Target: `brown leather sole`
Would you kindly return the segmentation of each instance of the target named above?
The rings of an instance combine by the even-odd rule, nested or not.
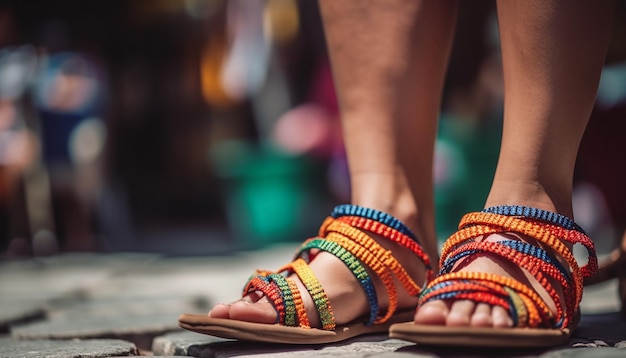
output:
[[[396,313],[390,320],[384,323],[367,326],[361,321],[343,325],[338,325],[333,331],[314,328],[287,327],[277,324],[267,324],[248,322],[226,319],[211,318],[206,315],[200,315],[184,314],[179,317],[178,323],[180,327],[198,333],[226,338],[249,341],[291,344],[323,344],[337,342],[363,335],[381,333],[386,334],[393,323],[412,321],[415,309],[405,311]]]

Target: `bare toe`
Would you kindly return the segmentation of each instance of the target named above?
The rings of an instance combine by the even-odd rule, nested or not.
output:
[[[467,300],[460,300],[454,302],[451,307],[450,312],[447,317],[446,324],[450,326],[470,326],[470,318],[472,315],[476,306],[474,302]]]
[[[226,319],[230,318],[230,312],[229,314],[230,308],[230,304],[227,304],[222,303],[215,305],[211,311],[209,311],[208,316],[212,318],[222,318]]]
[[[470,320],[470,325],[474,327],[489,327],[493,325],[492,314],[492,308],[490,305],[483,303],[479,303],[476,307],[472,316]]]
[[[230,319],[252,322],[271,324],[277,322],[277,315],[275,310],[271,303],[262,301],[254,303],[243,301],[238,301],[230,305],[229,316]]]
[[[507,328],[513,326],[513,321],[509,315],[509,313],[503,308],[499,306],[494,306],[492,312],[493,326],[497,328]]]
[[[448,306],[445,302],[437,300],[435,301],[429,302],[418,308],[414,317],[415,324],[445,325],[446,321],[446,318],[449,312]]]

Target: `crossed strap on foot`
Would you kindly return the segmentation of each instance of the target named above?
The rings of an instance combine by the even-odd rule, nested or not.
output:
[[[562,215],[535,208],[516,206],[499,206],[485,209],[481,212],[467,214],[461,220],[458,231],[448,238],[442,249],[441,260],[441,270],[438,277],[431,281],[420,296],[420,305],[432,300],[463,299],[500,306],[508,311],[516,327],[549,328],[562,328],[569,327],[582,297],[583,285],[583,278],[591,275],[597,268],[597,260],[593,244],[583,230],[570,219]],[[499,256],[528,271],[543,286],[555,303],[556,315],[552,312],[538,294],[530,287],[514,279],[493,274],[476,272],[452,272],[460,260],[473,258],[486,253]],[[492,234],[518,234],[536,240],[538,245],[533,245],[519,240],[477,241],[476,239]],[[580,268],[570,249],[576,244],[582,244],[588,251],[588,262]],[[555,281],[563,288],[563,304],[554,286]]]
[[[385,249],[365,232],[379,235],[411,251],[424,263],[426,270],[425,283],[433,279],[433,271],[428,257],[423,250],[413,232],[399,220],[390,215],[380,211],[353,205],[341,205],[336,207],[320,227],[318,236],[305,241],[297,252],[293,261],[274,272],[259,270],[250,278],[243,290],[243,295],[258,291],[262,292],[273,304],[278,314],[277,323],[287,326],[306,328],[310,328],[310,323],[303,303],[302,296],[295,281],[287,276],[294,274],[299,278],[311,297],[319,316],[323,330],[331,330],[335,329],[335,320],[329,300],[320,283],[307,264],[320,252],[327,252],[335,256],[347,266],[361,286],[369,302],[370,312],[368,325],[382,323],[388,320],[396,311],[398,300],[397,291],[393,281],[393,275],[409,293],[416,296],[420,294],[421,288],[408,274],[401,264],[395,259],[390,251]],[[383,283],[389,300],[389,305],[385,311],[381,313],[373,281],[366,268],[377,275]]]

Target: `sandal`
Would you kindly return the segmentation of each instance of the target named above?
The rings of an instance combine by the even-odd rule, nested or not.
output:
[[[591,285],[607,281],[614,278],[618,278],[618,289],[621,301],[621,313],[622,317],[626,318],[626,230],[622,237],[621,245],[617,248],[604,260],[600,263],[596,274],[584,280],[584,285]]]
[[[417,324],[413,322],[391,325],[390,337],[428,345],[474,346],[489,347],[543,347],[560,345],[568,341],[580,315],[578,308],[583,290],[583,278],[588,277],[597,269],[597,260],[592,242],[580,227],[567,217],[539,209],[516,206],[500,206],[486,209],[482,212],[466,214],[462,219],[458,231],[449,238],[442,249],[441,270],[438,277],[431,281],[421,295],[419,305],[432,300],[459,299],[501,306],[508,312],[514,323],[512,328],[472,327],[457,327]],[[482,272],[453,272],[459,260],[475,257],[484,253],[501,256],[531,273],[546,290],[554,301],[557,314],[553,314],[541,297],[530,286],[511,278]],[[543,248],[521,241],[504,239],[496,242],[476,241],[477,238],[498,233],[515,233],[535,239]],[[588,250],[589,258],[585,266],[579,267],[570,250],[565,244],[581,244]],[[558,282],[563,291],[562,300],[550,283],[550,279]]]
[[[273,304],[278,314],[276,324],[266,324],[186,314],[179,316],[179,326],[190,331],[226,338],[264,342],[296,344],[319,344],[335,342],[366,334],[387,333],[390,324],[412,320],[414,309],[397,313],[398,298],[393,276],[412,295],[418,296],[422,289],[408,274],[400,263],[385,249],[375,242],[366,232],[377,234],[410,250],[424,263],[426,270],[425,282],[431,280],[434,275],[429,259],[410,229],[399,220],[388,214],[372,209],[351,205],[341,205],[336,207],[320,228],[318,237],[307,239],[297,252],[293,261],[274,272],[259,270],[249,280],[243,290],[243,296],[256,291],[262,292]],[[328,252],[339,258],[352,272],[368,298],[370,309],[369,316],[344,325],[336,325],[330,303],[322,287],[308,265],[319,251]],[[289,276],[294,273],[301,281],[312,298],[322,324],[322,328],[311,327],[298,286]],[[368,272],[375,273],[382,281],[389,299],[389,307],[381,311],[372,278]]]

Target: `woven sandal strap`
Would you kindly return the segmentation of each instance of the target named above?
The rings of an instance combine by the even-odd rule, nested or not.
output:
[[[249,280],[244,289],[244,296],[255,291],[261,291],[273,304],[277,312],[277,323],[284,324],[285,318],[285,304],[283,294],[275,281],[271,281],[267,276],[255,276]]]
[[[349,204],[343,204],[335,207],[331,214],[331,217],[336,218],[344,216],[357,216],[370,219],[379,222],[404,234],[417,241],[417,237],[408,226],[407,226],[400,220],[384,212],[375,209]]]
[[[376,319],[375,323],[381,323],[387,321],[394,313],[397,307],[398,299],[397,291],[391,273],[385,264],[381,261],[369,251],[358,243],[340,233],[331,232],[326,236],[326,240],[337,243],[343,247],[358,258],[362,264],[366,266],[379,277],[382,282],[389,301],[388,307],[386,313]]]
[[[584,277],[588,277],[594,274],[597,269],[597,258],[592,240],[588,237],[583,229],[571,219],[563,215],[545,210],[526,206],[504,205],[506,206],[498,206],[487,208],[482,211],[507,216],[517,216],[539,221],[545,224],[557,225],[558,229],[554,227],[550,230],[559,232],[558,236],[567,241],[573,244],[581,244],[586,248],[589,254],[589,264],[580,268]]]
[[[309,328],[311,327],[301,294],[299,289],[295,281],[291,279],[287,279],[290,288],[293,295],[293,299],[295,307],[296,313],[296,317],[299,327],[304,328]]]
[[[496,206],[483,209],[482,212],[490,213],[508,216],[519,216],[531,219],[534,219],[550,223],[563,228],[571,230],[575,230],[580,232],[585,233],[583,229],[571,219],[563,215],[545,210],[526,206],[506,205],[501,206]]]
[[[319,316],[323,330],[331,330],[335,328],[335,321],[333,311],[327,296],[322,286],[306,262],[303,259],[299,258],[282,267],[278,272],[295,272],[309,293],[313,301]]]
[[[350,270],[361,286],[368,300],[370,308],[370,318],[367,325],[374,323],[376,320],[379,308],[379,305],[375,288],[372,280],[367,271],[356,256],[337,243],[332,241],[316,238],[318,239],[309,240],[301,247],[296,255],[298,257],[312,249],[318,249],[330,253],[340,259]]]
[[[279,316],[281,319],[280,323],[287,326],[296,326],[298,321],[297,317],[297,313],[293,293],[289,284],[286,277],[282,275],[273,273],[265,277],[272,282],[276,284],[281,293],[283,301],[282,310],[278,310]]]
[[[541,248],[525,242],[512,240],[504,240],[496,242],[499,244],[509,247],[514,250],[539,259],[555,267],[561,274],[563,276],[569,280],[571,277],[563,265],[546,251]],[[450,273],[453,267],[459,259],[472,255],[476,250],[473,252],[466,252],[471,250],[465,250],[466,246],[464,245],[458,248],[448,256],[441,268],[441,273]],[[465,245],[472,245],[474,243],[469,243]]]
[[[423,250],[419,243],[403,233],[375,220],[356,216],[343,216],[337,219],[338,221],[343,222],[350,226],[379,235],[403,247],[408,249],[420,259],[424,264],[426,272],[426,281],[430,281],[434,276],[434,272],[432,268],[431,262],[428,256]]]
[[[506,291],[511,302],[511,308],[510,312],[513,320],[513,327],[519,327],[526,326],[528,323],[528,318],[529,316],[524,299],[513,290],[507,287],[504,287],[505,293]]]
[[[397,279],[407,291],[410,295],[418,295],[422,288],[413,280],[400,263],[396,260],[391,251],[381,246],[367,234],[347,224],[337,220],[330,219],[325,221],[321,231],[325,234],[329,232],[335,232],[345,236],[356,242],[373,254],[376,258],[382,262],[393,272]]]

